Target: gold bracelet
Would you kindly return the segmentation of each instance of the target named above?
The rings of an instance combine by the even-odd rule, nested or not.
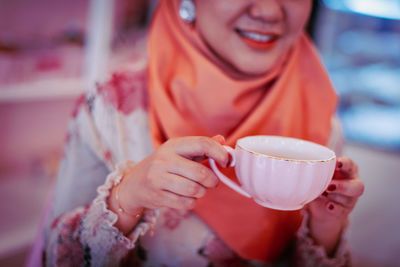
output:
[[[118,207],[117,209],[118,213],[124,214],[122,213],[124,213],[132,217],[139,218],[142,214],[142,210],[140,213],[134,214],[134,215],[127,212],[123,209],[120,203],[119,190],[119,185],[121,184],[119,184],[116,186],[115,197]]]

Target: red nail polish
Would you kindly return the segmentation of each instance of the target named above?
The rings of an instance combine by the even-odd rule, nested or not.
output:
[[[327,191],[335,191],[336,189],[336,185],[334,184],[330,184],[332,185],[329,185],[327,189],[329,190]]]
[[[329,204],[328,208],[329,210],[333,210],[334,209],[334,205],[333,204]]]
[[[328,196],[328,194],[325,190],[325,193],[324,191],[322,195],[326,197]]]
[[[342,168],[343,164],[342,162],[338,162],[337,166],[338,168]]]

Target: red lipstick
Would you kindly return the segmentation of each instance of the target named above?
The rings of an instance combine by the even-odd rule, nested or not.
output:
[[[253,48],[258,49],[264,50],[271,49],[276,43],[278,39],[278,35],[274,34],[269,34],[262,32],[237,30],[238,35],[246,42],[246,44]]]

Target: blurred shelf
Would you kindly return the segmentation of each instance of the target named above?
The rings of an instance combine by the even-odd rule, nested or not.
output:
[[[75,97],[84,92],[84,86],[83,79],[79,78],[57,78],[53,79],[48,79],[10,85],[4,87],[0,89],[0,102],[28,101],[61,98],[66,98]]]

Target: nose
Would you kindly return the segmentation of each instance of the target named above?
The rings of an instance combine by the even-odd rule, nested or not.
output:
[[[276,22],[283,19],[284,15],[284,11],[282,6],[280,2],[282,1],[280,0],[252,0],[251,3],[249,10],[249,13],[252,18],[262,20],[266,22]]]

